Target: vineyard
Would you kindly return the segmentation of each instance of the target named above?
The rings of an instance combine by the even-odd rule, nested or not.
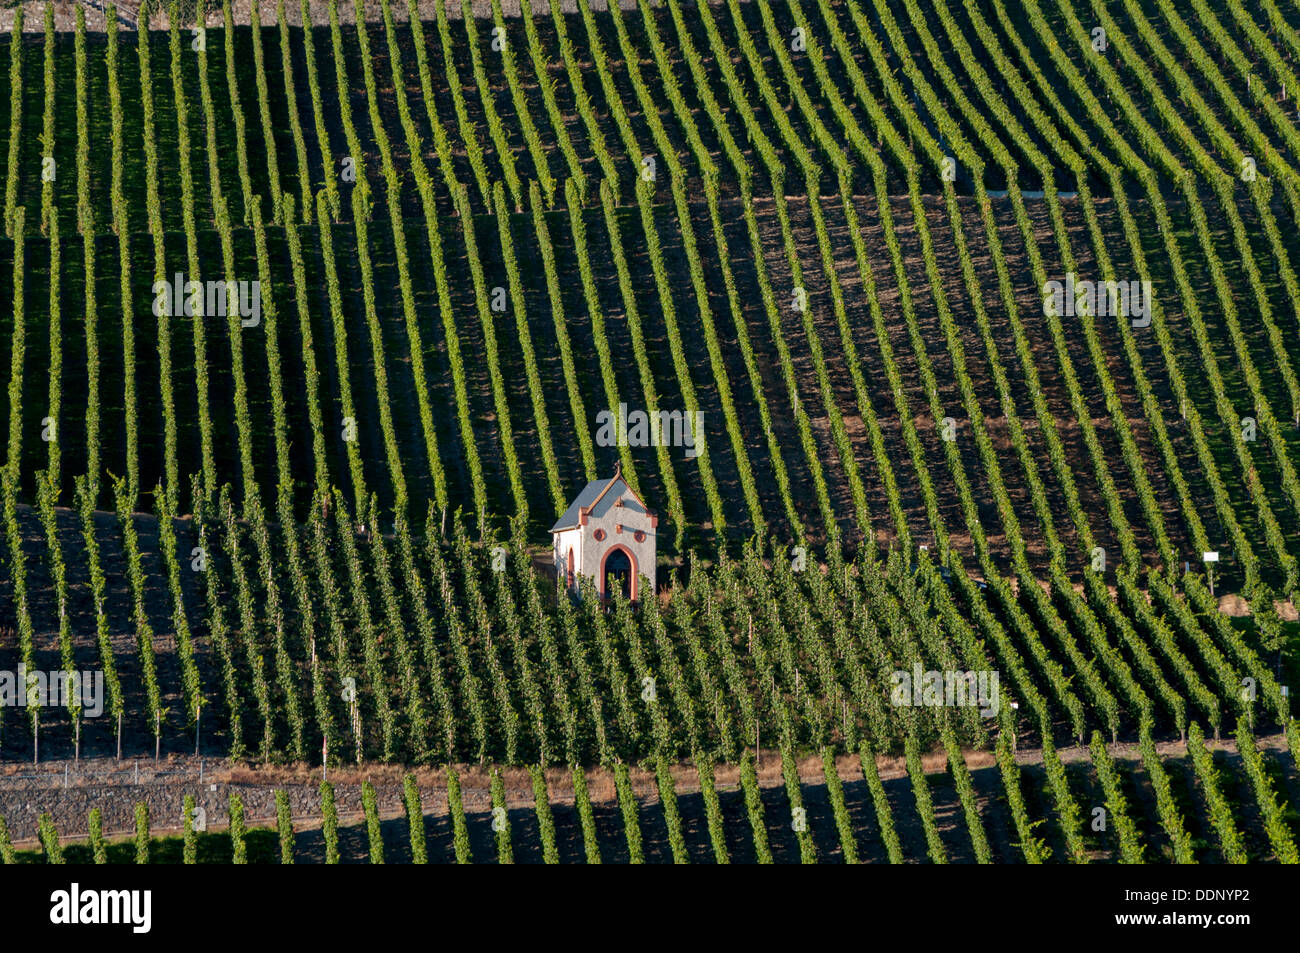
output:
[[[1289,713],[1289,686],[1300,685],[1300,276],[1300,10],[1274,0],[654,0],[379,0],[268,0],[185,9],[146,0],[137,17],[76,6],[72,28],[59,29],[53,4],[22,3],[0,44],[1,378],[0,697],[6,672],[96,672],[103,697],[48,704],[0,703],[0,766],[91,759],[215,759],[262,768],[407,771],[395,821],[363,789],[359,809],[368,859],[430,860],[421,797],[438,801],[439,859],[1002,862],[1297,862],[1300,726]],[[658,591],[635,602],[557,587],[547,530],[582,487],[616,469],[659,516]],[[248,859],[294,858],[294,812],[280,789],[273,828],[248,827],[236,793],[224,805],[229,833],[151,839],[149,804],[135,806],[135,841],[114,843],[85,811],[12,838],[0,820],[0,860]],[[699,415],[694,446],[605,444],[595,421],[621,407]],[[310,801],[324,831],[309,858],[338,861],[338,817],[328,783]],[[979,705],[944,700],[944,677],[980,676]],[[491,778],[485,804],[463,804],[458,771]],[[593,809],[587,774],[611,788]]]
[[[1250,757],[1260,750],[1195,739],[1185,746],[1124,745],[1112,756],[1083,747],[1061,750],[1053,766],[1008,752],[972,755],[965,774],[935,772],[937,755],[867,762],[849,756],[747,757],[740,765],[658,763],[648,768],[450,768],[359,780],[332,775],[328,782],[276,779],[255,785],[183,783],[138,788],[143,798],[115,797],[107,787],[93,788],[96,806],[81,818],[72,810],[27,811],[17,826],[0,828],[0,857],[7,863],[213,864],[342,863],[884,863],[927,860],[937,863],[1174,862],[1244,863],[1276,856],[1294,862],[1276,800],[1253,803]],[[1058,771],[1081,796],[1111,812],[1108,830],[1081,835],[1043,803],[1052,773]],[[1192,797],[1192,783],[1204,784],[1209,800]],[[1049,820],[1027,820],[1046,808]]]

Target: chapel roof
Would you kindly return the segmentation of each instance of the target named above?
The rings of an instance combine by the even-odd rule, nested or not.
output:
[[[576,528],[581,525],[581,512],[585,509],[599,516],[627,493],[639,504],[642,511],[649,513],[648,509],[621,477],[621,463],[616,465],[613,477],[589,481],[550,530],[552,534]]]

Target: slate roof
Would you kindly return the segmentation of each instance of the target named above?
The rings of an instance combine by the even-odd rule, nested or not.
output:
[[[625,492],[630,493],[632,498],[637,503],[631,508],[649,514],[649,511],[621,477],[621,467],[616,467],[614,475],[610,478],[594,480],[588,483],[552,527],[550,531],[554,534],[580,526],[580,511],[585,507],[590,507],[603,502],[600,513],[592,513],[598,517],[616,500],[622,498]],[[609,490],[617,490],[612,495]]]
[[[552,527],[550,531],[555,533],[574,528],[580,526],[579,513],[582,508],[591,505],[614,479],[621,479],[616,477],[590,481],[573,501],[565,512]]]

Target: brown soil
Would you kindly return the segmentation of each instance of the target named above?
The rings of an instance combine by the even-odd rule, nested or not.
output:
[[[72,0],[55,0],[55,25],[60,32],[73,30],[75,26],[75,7],[84,7],[87,30],[101,32],[106,29],[107,2],[92,0],[77,3]],[[24,11],[24,32],[42,32],[46,0],[26,0],[20,4]],[[139,0],[117,0],[116,7],[120,28],[136,28],[140,6]],[[251,22],[252,0],[233,0],[232,17],[236,24],[245,25]],[[329,22],[328,4],[319,0],[309,0],[313,24],[327,26]],[[276,6],[275,0],[260,0],[260,17],[263,24],[276,23]],[[294,27],[302,24],[300,4],[291,0],[285,3],[286,17]],[[382,21],[382,7],[378,0],[364,0],[367,21]],[[493,14],[490,0],[470,0],[475,17],[490,18]],[[418,6],[422,19],[434,20],[437,0],[419,0]],[[521,0],[500,0],[505,17],[519,17],[521,10]],[[343,2],[339,4],[340,23],[355,23],[353,3]],[[14,12],[13,8],[0,10],[0,32],[12,31]],[[222,23],[221,6],[210,1],[208,24],[216,27]],[[550,12],[546,0],[529,0],[535,16],[545,16]],[[405,21],[407,15],[407,3],[397,0],[392,5],[394,18]],[[462,14],[460,2],[448,0],[446,7],[449,18],[460,19]],[[151,29],[168,29],[166,14],[160,11],[151,20]],[[567,13],[578,13],[574,0],[561,0],[561,9]],[[606,0],[589,0],[592,10],[606,10]],[[636,10],[636,4],[631,0],[620,0],[623,10]]]
[[[35,847],[37,815],[49,811],[61,836],[72,841],[86,836],[86,816],[92,807],[101,809],[106,837],[131,836],[135,806],[139,801],[149,804],[154,835],[179,834],[182,799],[191,794],[205,810],[208,830],[223,830],[228,823],[229,795],[237,792],[244,804],[249,827],[275,826],[274,790],[283,790],[288,794],[296,831],[309,832],[320,828],[320,769],[306,766],[234,767],[206,761],[202,784],[193,756],[171,756],[157,765],[141,761],[138,784],[132,764],[100,759],[69,768],[66,788],[61,764],[44,765],[38,777],[31,766],[10,764],[0,769],[0,809],[17,847]],[[329,771],[342,823],[361,821],[361,783],[367,779],[374,785],[381,818],[405,830],[402,784],[406,773],[415,777],[428,823],[439,823],[447,817],[446,778],[441,769],[371,764]],[[942,752],[925,754],[921,760],[936,797],[936,809],[945,838],[963,851],[964,821],[959,802],[950,797],[947,758]],[[878,757],[877,770],[888,791],[903,841],[919,838],[905,761],[902,757]],[[994,794],[980,799],[986,825],[1004,825],[1000,772],[990,751],[968,751],[964,757],[978,788]],[[466,813],[472,817],[491,816],[490,769],[479,765],[457,765]],[[503,768],[507,809],[530,816],[534,806],[531,776],[524,768]],[[761,788],[776,802],[766,810],[770,827],[775,810],[784,810],[780,753],[764,750],[757,769]],[[586,770],[590,798],[598,812],[618,812],[613,773],[597,767]],[[826,795],[821,758],[809,755],[797,763],[805,799],[813,804]],[[654,773],[633,767],[629,777],[644,816],[659,811],[658,785]],[[545,771],[550,803],[557,812],[574,805],[572,777],[568,769],[552,768]],[[835,770],[846,790],[866,798],[858,756],[839,756]],[[677,795],[684,803],[698,801],[700,786],[693,765],[677,764],[672,769]],[[731,764],[715,767],[716,786],[721,796],[740,791],[738,767]],[[1136,743],[1109,744],[1111,756],[1130,767],[1142,759]],[[1062,762],[1083,767],[1091,762],[1086,746],[1058,748]],[[1274,756],[1286,749],[1285,735],[1257,737],[1259,750]],[[1016,760],[1030,775],[1042,761],[1041,749],[1018,750]],[[1157,742],[1162,759],[1182,759],[1186,754],[1185,742]],[[1235,755],[1234,741],[1206,739],[1210,750]]]

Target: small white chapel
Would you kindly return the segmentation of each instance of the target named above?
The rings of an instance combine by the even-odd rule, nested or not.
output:
[[[608,597],[611,576],[625,598],[635,602],[640,596],[641,576],[646,578],[650,594],[656,590],[656,551],[658,518],[622,478],[621,464],[616,464],[613,477],[590,481],[552,527],[556,571],[571,591],[578,592],[581,575],[593,579],[600,597]]]

